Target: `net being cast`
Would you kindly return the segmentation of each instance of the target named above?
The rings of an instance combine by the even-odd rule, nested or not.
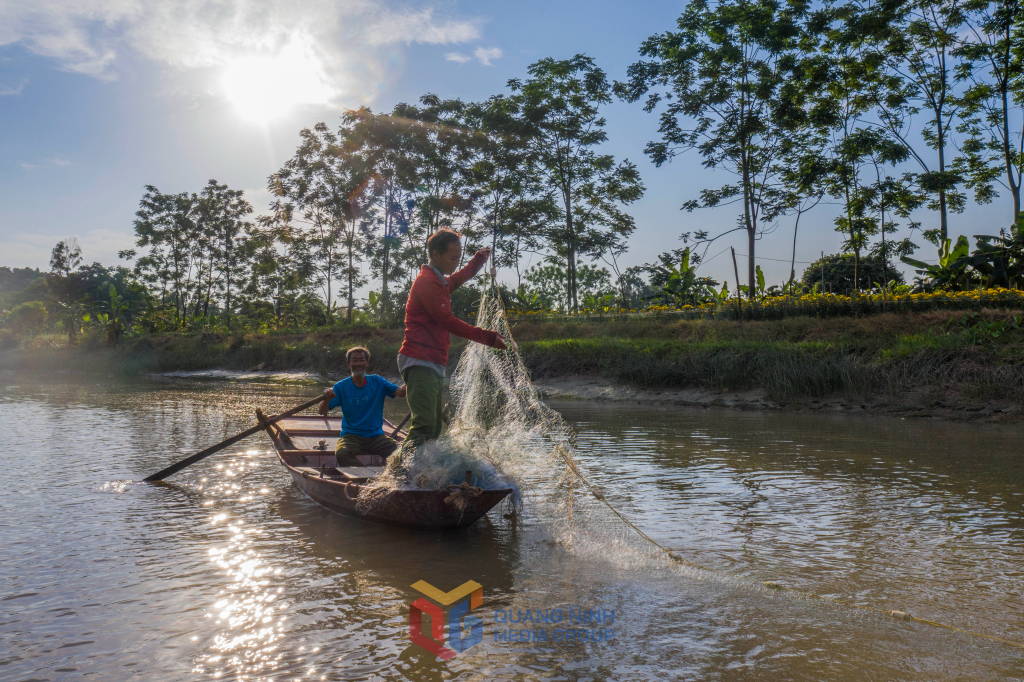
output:
[[[383,431],[383,408],[385,398],[405,397],[407,390],[406,386],[398,386],[375,374],[366,374],[371,356],[369,350],[363,347],[353,347],[346,352],[346,360],[351,376],[338,382],[331,388],[325,390],[319,407],[320,415],[325,416],[333,409],[340,407],[342,411],[342,426],[336,449],[337,467],[365,466],[356,457],[361,454],[374,455],[386,458],[394,452],[399,445]]]

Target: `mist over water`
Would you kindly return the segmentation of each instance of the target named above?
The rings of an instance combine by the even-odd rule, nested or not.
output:
[[[179,473],[163,486],[132,483],[251,424],[256,406],[269,413],[299,403],[320,388],[217,379],[162,378],[123,382],[3,374],[0,420],[6,443],[0,494],[0,680],[413,679],[598,679],[995,680],[1021,677],[1022,650],[996,642],[767,589],[765,580],[884,609],[893,609],[1018,641],[1024,640],[1024,492],[1018,428],[808,415],[575,403],[552,404],[576,433],[576,456],[606,498],[659,543],[711,572],[672,564],[589,498],[580,497],[581,521],[569,544],[561,533],[560,500],[541,494],[558,480],[528,480],[524,514],[506,520],[497,509],[465,532],[427,533],[383,527],[335,515],[303,497],[263,439],[257,436]],[[473,579],[483,585],[484,642],[442,663],[408,641],[408,603],[420,596],[410,585],[421,579],[447,591]],[[493,641],[497,632],[518,627],[496,622],[497,615],[579,608],[614,610],[611,642],[550,641],[530,642]],[[405,416],[403,401],[388,401],[388,418]]]

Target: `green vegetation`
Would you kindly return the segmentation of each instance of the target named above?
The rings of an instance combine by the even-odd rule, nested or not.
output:
[[[848,397],[873,396],[899,401],[903,395],[924,390],[956,400],[963,398],[1004,400],[1024,407],[1024,369],[1019,360],[1024,350],[1024,332],[1020,328],[1021,316],[988,311],[971,314],[940,312],[917,314],[885,314],[864,318],[817,319],[806,317],[747,323],[701,320],[621,320],[598,323],[546,322],[518,325],[515,332],[526,361],[536,378],[582,374],[598,376],[645,388],[763,389],[768,397],[778,400],[799,400],[840,394]]]
[[[941,311],[827,319],[799,317],[762,321],[627,319],[522,322],[513,327],[522,355],[534,378],[595,377],[647,389],[694,388],[735,391],[762,388],[769,399],[796,402],[836,396],[851,400],[940,402],[971,408],[981,400],[1024,408],[1024,332],[1021,314],[987,310],[975,313]],[[208,369],[306,371],[333,378],[345,374],[344,351],[352,345],[365,345],[373,351],[372,371],[393,377],[402,331],[358,326],[341,332],[252,334],[179,334],[125,339],[117,349],[108,348],[101,334],[95,333],[74,349],[67,349],[59,336],[40,336],[19,350],[0,351],[0,368],[110,372],[128,375],[149,372]],[[452,367],[466,345],[459,339],[452,345]]]
[[[591,374],[643,387],[762,388],[775,399],[802,399],[833,394],[902,396],[920,390],[1021,402],[1024,217],[1020,200],[1024,98],[1022,26],[1017,2],[918,0],[873,3],[690,0],[671,29],[646,39],[624,82],[614,82],[586,55],[538,60],[501,92],[476,103],[429,94],[386,112],[349,111],[334,128],[322,122],[303,130],[294,155],[266,179],[273,200],[263,215],[227,185],[211,180],[199,191],[164,192],[147,185],[134,224],[136,247],[120,254],[132,268],[85,264],[73,238],[54,246],[49,271],[0,269],[0,367],[87,368],[128,372],[203,369],[302,369],[336,376],[343,371],[343,348],[363,343],[375,351],[375,370],[390,374],[409,288],[426,259],[425,240],[441,227],[460,231],[467,254],[490,245],[494,264],[515,278],[500,289],[527,361],[537,376]],[[683,154],[697,155],[705,168],[730,174],[728,182],[683,201],[686,211],[733,207],[738,226],[719,235],[691,229],[649,265],[619,267],[636,224],[626,209],[646,191],[635,164],[605,153],[605,109],[615,95],[659,115],[659,137],[643,150],[658,167]],[[795,268],[800,218],[827,202],[841,207],[832,227],[842,235],[842,253],[822,257],[798,277]],[[787,217],[795,218],[790,276],[782,283],[767,283],[754,249]],[[715,241],[734,230],[747,236],[745,277],[734,259],[734,286],[700,275],[701,262]],[[1007,225],[952,240],[947,215],[967,210],[969,189],[978,203],[1002,202]],[[469,320],[481,291],[467,285],[453,295],[453,312]],[[913,259],[917,232],[938,248],[937,261]],[[911,284],[892,266],[896,258],[917,269]],[[930,210],[931,228],[913,219]],[[896,238],[903,220],[911,237]]]

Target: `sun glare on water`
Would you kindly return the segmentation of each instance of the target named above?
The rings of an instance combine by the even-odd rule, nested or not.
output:
[[[301,105],[328,104],[337,94],[329,84],[321,62],[309,44],[299,40],[294,40],[275,55],[253,55],[239,58],[230,62],[225,69],[223,85],[225,95],[243,117],[254,121],[265,122],[281,117]]]

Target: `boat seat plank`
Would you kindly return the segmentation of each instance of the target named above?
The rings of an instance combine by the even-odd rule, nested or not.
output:
[[[306,429],[340,431],[342,421],[340,417],[329,418],[325,418],[317,416],[306,416],[302,417],[290,417],[277,422],[280,427],[287,431],[295,429],[301,430]]]
[[[334,430],[295,428],[283,429],[291,437],[303,437],[338,438],[340,434],[340,429]]]
[[[329,478],[364,479],[371,478],[379,474],[383,467],[327,467],[324,471],[324,477]],[[310,467],[294,467],[295,469],[308,475],[319,477],[321,472],[320,468]]]
[[[348,478],[371,478],[377,476],[383,469],[383,467],[338,467],[337,470],[344,476]]]
[[[304,475],[320,478],[321,471],[319,468],[304,466],[293,467]],[[337,479],[341,478],[340,472],[333,468],[325,468],[323,472],[323,477],[327,479]]]

